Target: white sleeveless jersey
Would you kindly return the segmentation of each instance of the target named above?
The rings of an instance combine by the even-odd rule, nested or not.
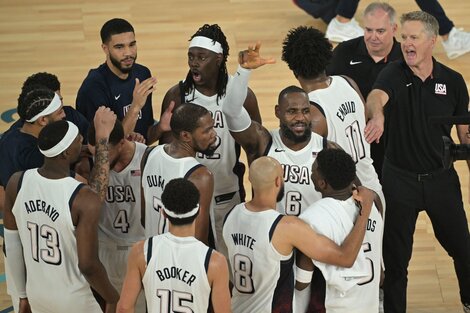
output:
[[[143,276],[142,281],[144,288],[148,312],[159,312],[163,313],[182,312],[207,312],[211,290],[207,275],[212,249],[207,246],[193,237],[177,237],[168,232],[164,234],[147,239],[144,245],[144,254],[147,261],[147,267]]]
[[[163,205],[161,201],[161,197],[166,183],[177,178],[188,178],[192,172],[202,165],[194,157],[174,158],[167,154],[164,149],[164,145],[158,145],[149,153],[142,175],[142,184],[145,201],[145,237],[149,237],[161,234],[168,231],[168,227],[166,219],[163,215],[162,211]]]
[[[144,240],[144,229],[141,223],[141,171],[140,169],[142,157],[147,147],[146,145],[136,142],[135,151],[132,159],[128,165],[120,172],[116,172],[111,169],[109,175],[109,183],[103,208],[100,215],[99,232],[99,237],[100,241],[106,241],[115,243],[118,245],[129,246],[140,240]]]
[[[216,204],[226,201],[230,201],[231,197],[227,199],[225,197],[217,198],[217,196],[237,191],[241,188],[239,184],[243,179],[244,165],[238,161],[240,154],[240,147],[235,142],[229,131],[224,115],[222,112],[222,106],[225,105],[225,96],[217,100],[217,95],[209,96],[204,95],[195,89],[192,89],[185,97],[185,101],[200,105],[210,111],[214,120],[214,128],[217,133],[219,145],[213,156],[208,157],[198,153],[196,157],[199,162],[207,167],[213,173],[216,184],[214,186],[214,195]],[[232,80],[232,76],[229,75],[228,86]]]
[[[357,262],[350,270],[314,261],[315,265],[321,269],[326,281],[326,292],[325,305],[327,313],[377,313],[379,305],[379,289],[382,246],[383,222],[381,215],[374,204],[368,220],[366,232],[362,247],[364,260],[360,269],[364,276],[345,292],[334,286],[338,281],[337,277],[348,276],[347,273],[356,270]],[[344,201],[337,200],[332,198],[323,198],[314,204],[299,217],[309,224],[319,233],[331,239],[340,246],[353,227],[358,213],[358,209],[352,197]],[[348,284],[348,279],[346,278],[341,283]]]
[[[377,193],[381,193],[382,188],[377,175],[373,166],[373,161],[370,155],[370,144],[365,141],[364,134],[364,129],[366,125],[365,118],[364,103],[359,95],[346,79],[340,76],[331,76],[332,80],[330,86],[324,89],[320,89],[313,91],[308,94],[309,100],[321,106],[324,112],[327,123],[328,131],[327,139],[334,142],[338,143],[347,153],[351,155],[356,164],[356,173],[362,184]]]
[[[273,210],[268,210],[260,212],[254,212],[247,210],[244,203],[234,206],[232,211],[228,214],[223,227],[223,236],[227,246],[234,287],[232,293],[232,312],[237,313],[245,313],[254,312],[261,313],[292,312],[293,282],[293,253],[285,256],[276,251],[271,241],[272,236],[277,225],[283,215]]]
[[[315,190],[313,182],[311,179],[311,173],[312,165],[317,155],[323,148],[325,143],[324,138],[313,132],[309,144],[299,151],[293,151],[284,145],[279,134],[280,129],[270,131],[272,139],[272,143],[267,154],[280,162],[284,172],[285,192],[284,199],[277,204],[277,210],[284,215],[292,215],[297,216],[310,205],[321,198],[321,194]]]
[[[20,188],[12,210],[17,224],[23,248],[27,279],[26,284],[26,290],[33,312],[45,313],[64,312],[102,312],[93,296],[89,284],[78,268],[78,260],[75,230],[70,211],[75,196],[83,184],[71,177],[53,180],[41,176],[36,169],[26,170],[20,182]]]

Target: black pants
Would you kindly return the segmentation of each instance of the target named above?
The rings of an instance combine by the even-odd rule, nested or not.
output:
[[[339,15],[348,18],[352,18],[355,14],[358,6],[359,0],[294,0],[294,3],[311,15],[315,18],[321,18],[324,22],[328,24],[336,15]]]
[[[470,303],[470,238],[466,216],[463,206],[459,180],[454,169],[440,171],[440,172],[422,176],[404,171],[395,167],[385,159],[383,170],[383,189],[387,205],[384,231],[383,248],[383,254],[385,265],[384,298],[384,305],[385,313],[406,313],[407,268],[412,254],[413,236],[418,215],[421,210],[425,210],[431,221],[436,238],[452,258],[459,283],[461,302]]]
[[[417,4],[421,10],[430,14],[436,18],[438,22],[439,26],[439,35],[444,35],[449,33],[454,26],[453,22],[447,17],[440,3],[436,0],[415,0]]]

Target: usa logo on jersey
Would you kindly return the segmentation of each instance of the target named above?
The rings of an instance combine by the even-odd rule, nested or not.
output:
[[[444,84],[436,83],[435,88],[435,94],[446,95],[446,85]]]

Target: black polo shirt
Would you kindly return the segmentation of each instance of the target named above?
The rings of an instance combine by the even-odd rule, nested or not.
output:
[[[431,123],[428,118],[439,116],[457,116],[468,115],[469,96],[465,82],[462,75],[438,62],[433,57],[433,68],[432,75],[423,82],[419,77],[415,76],[411,70],[404,61],[392,62],[381,71],[372,89],[380,89],[386,92],[390,98],[384,109],[385,117],[385,156],[392,164],[406,170],[417,173],[425,173],[442,168],[442,136],[450,136],[452,125],[442,125]]]
[[[388,56],[376,63],[369,54],[366,47],[363,36],[343,42],[337,45],[333,52],[333,56],[327,70],[327,75],[345,75],[350,77],[357,83],[364,98],[366,98],[371,90],[376,78],[382,69],[390,62],[403,59],[399,42],[394,39],[394,43],[391,51]]]

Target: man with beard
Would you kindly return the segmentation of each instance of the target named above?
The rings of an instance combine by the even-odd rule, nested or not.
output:
[[[365,117],[364,101],[356,84],[353,80],[345,76],[330,76],[326,74],[326,65],[330,62],[332,55],[332,46],[323,33],[312,27],[301,26],[290,30],[283,43],[282,59],[286,62],[303,89],[308,93],[309,100],[312,105],[311,112],[314,121],[312,131],[340,145],[352,157],[356,164],[357,175],[362,185],[376,192],[380,199],[377,204],[381,211],[385,203],[380,182],[373,166],[373,162],[370,155],[370,144],[366,142],[363,135],[366,124]]]
[[[199,153],[195,156],[199,162],[208,167],[213,174],[216,182],[211,208],[211,224],[217,249],[226,256],[226,248],[222,238],[222,224],[226,214],[235,205],[244,200],[245,196],[243,185],[244,165],[239,161],[240,151],[240,146],[236,144],[227,127],[222,108],[232,104],[226,100],[233,78],[228,74],[226,64],[229,53],[229,46],[226,38],[220,27],[216,24],[210,25],[206,24],[201,27],[191,36],[188,51],[188,62],[189,70],[185,79],[168,90],[161,105],[163,113],[173,100],[177,104],[188,102],[198,104],[210,111],[214,119],[214,128],[217,133],[219,145],[213,156],[208,157]],[[247,95],[243,105],[249,113],[251,119],[261,124],[261,119],[256,97],[250,88],[243,92]],[[172,140],[170,131],[159,142],[168,142]]]
[[[30,303],[32,312],[101,312],[101,308],[93,296],[92,287],[107,303],[107,312],[114,312],[119,295],[108,279],[106,272],[98,257],[97,227],[100,211],[101,201],[93,189],[70,177],[70,165],[77,161],[82,147],[82,137],[74,124],[66,121],[58,121],[47,125],[40,132],[38,138],[38,147],[44,156],[44,164],[39,168],[15,173],[9,181],[6,190],[5,209],[4,214],[6,259],[18,296],[14,301],[20,304],[20,312],[28,312],[26,308]],[[112,112],[100,109],[97,113],[97,142],[106,143],[116,117]]]
[[[110,108],[123,123],[125,136],[134,131],[147,138],[148,128],[154,124],[151,94],[156,83],[156,78],[152,77],[148,68],[139,64],[135,63],[137,56],[137,46],[133,26],[124,19],[115,18],[106,22],[101,29],[102,48],[106,56],[106,62],[95,69],[90,70],[77,93],[76,108],[81,113],[91,122],[98,107],[104,105]]]
[[[231,95],[242,95],[247,86],[250,70],[272,62],[259,57],[260,43],[242,52],[239,61],[241,65],[236,76],[227,97],[231,104],[222,108],[229,128],[234,139],[245,149],[249,163],[264,155],[271,156],[280,162],[284,171],[284,180],[286,188],[286,195],[285,200],[277,204],[277,208],[281,214],[298,216],[307,206],[322,198],[320,193],[314,191],[310,178],[312,165],[318,152],[327,147],[338,147],[335,143],[327,141],[327,139],[311,131],[312,118],[311,109],[307,93],[297,86],[289,86],[281,91],[278,98],[278,103],[275,107],[275,114],[280,123],[280,129],[269,131],[263,126],[255,121],[252,121],[242,105],[243,97],[239,96],[235,98]]]
[[[145,229],[145,237],[158,235],[168,231],[168,223],[162,212],[163,205],[161,199],[162,194],[166,183],[175,178],[184,178],[190,180],[197,188],[201,196],[199,203],[200,211],[196,221],[196,238],[207,244],[209,235],[209,210],[214,188],[214,179],[210,171],[196,160],[196,152],[209,156],[213,155],[217,145],[217,135],[214,129],[214,121],[209,111],[201,106],[189,103],[184,103],[175,108],[171,117],[170,124],[174,139],[171,143],[159,145],[155,147],[142,158],[142,216]]]
[[[362,213],[357,218],[353,229],[340,247],[327,238],[318,234],[308,225],[295,216],[285,216],[274,210],[276,203],[282,199],[284,192],[284,172],[279,162],[271,157],[261,157],[250,164],[249,179],[255,192],[251,201],[237,205],[227,216],[223,228],[223,235],[229,251],[229,259],[233,276],[232,312],[236,313],[251,312],[263,313],[292,312],[293,284],[294,274],[293,270],[294,248],[298,249],[310,258],[326,263],[349,268],[354,262],[361,246],[374,196],[372,191],[363,188],[356,196],[363,208]],[[300,270],[296,272],[297,279],[302,281],[306,273]]]

